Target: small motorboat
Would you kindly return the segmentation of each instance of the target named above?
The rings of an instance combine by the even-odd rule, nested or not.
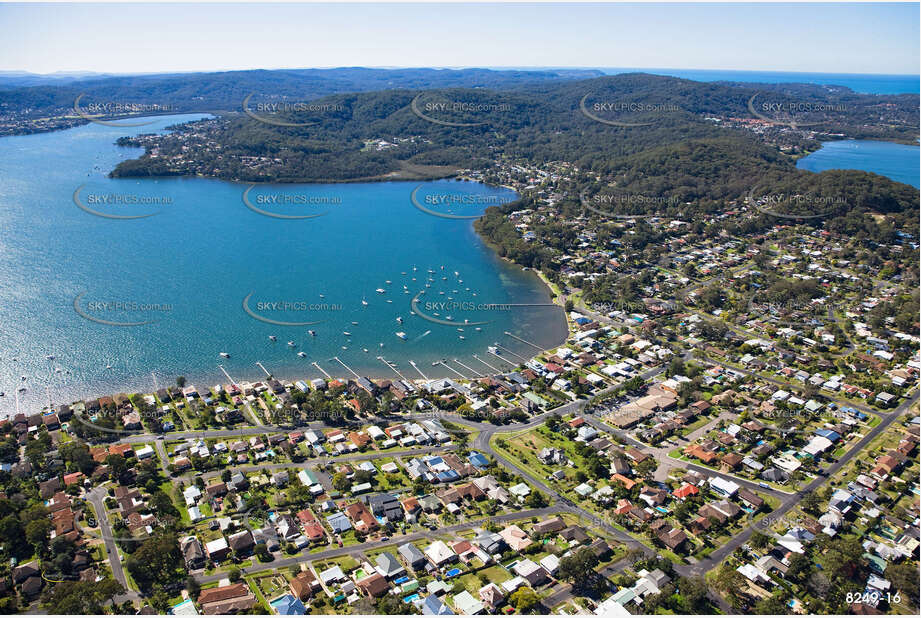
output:
[[[230,358],[230,354],[225,352],[219,352],[220,356],[224,358]]]
[[[407,336],[405,332],[399,331],[395,333],[397,337],[398,337],[403,340],[407,340]]]
[[[302,351],[301,351],[297,353],[298,356],[304,358],[308,355]]]
[[[274,335],[270,335],[268,336],[269,340],[270,340],[274,342],[277,341],[277,337]]]

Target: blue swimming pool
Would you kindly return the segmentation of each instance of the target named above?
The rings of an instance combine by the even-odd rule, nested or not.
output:
[[[401,584],[406,582],[409,581],[409,577],[403,576],[393,581],[396,584]]]
[[[411,603],[415,601],[420,598],[420,596],[417,592],[407,596],[402,599],[406,603]]]
[[[462,571],[461,569],[455,568],[450,570],[446,573],[446,577],[449,578],[459,575]]]

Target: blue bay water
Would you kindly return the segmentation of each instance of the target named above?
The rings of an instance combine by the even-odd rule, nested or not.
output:
[[[698,81],[709,82],[721,81],[755,83],[803,83],[834,86],[845,86],[858,93],[873,94],[900,94],[921,92],[919,75],[846,74],[838,73],[813,73],[791,72],[682,69],[600,69],[609,75],[627,72],[642,72],[670,76]]]
[[[452,220],[425,214],[409,199],[418,182],[256,186],[247,195],[251,206],[275,214],[321,214],[313,219],[287,220],[264,216],[245,206],[242,196],[249,185],[199,178],[110,179],[105,176],[119,161],[138,156],[141,150],[113,145],[119,136],[163,130],[172,123],[200,116],[173,116],[139,128],[116,128],[92,124],[64,131],[0,139],[0,391],[0,415],[14,411],[18,386],[27,385],[19,397],[23,411],[80,397],[169,385],[180,374],[201,386],[227,381],[217,368],[220,363],[238,382],[265,377],[256,361],[281,378],[320,377],[313,360],[333,376],[351,377],[334,355],[362,375],[397,377],[377,356],[382,355],[410,380],[421,377],[408,361],[412,360],[427,377],[458,377],[433,361],[456,358],[478,372],[490,371],[474,354],[497,368],[503,363],[486,350],[494,341],[526,357],[536,350],[503,334],[506,330],[541,346],[558,345],[566,336],[563,309],[549,305],[549,293],[535,274],[501,260],[474,232],[471,220]],[[482,211],[488,205],[516,198],[513,191],[473,183],[450,180],[424,183],[418,194],[420,202],[437,204],[437,196],[475,196],[467,203],[431,207],[460,214]],[[318,322],[312,325],[283,326],[254,319],[242,307],[245,297],[255,315],[279,322]],[[94,216],[76,204],[90,210],[105,214],[154,216],[124,221]],[[413,314],[410,301],[422,290],[417,307],[434,321]],[[94,322],[148,322],[134,327]],[[493,303],[515,304],[508,307],[481,307]],[[463,375],[473,373],[451,362]]]
[[[798,168],[816,172],[834,169],[850,169],[871,172],[886,176],[893,180],[914,186],[919,188],[919,181],[921,154],[919,147],[882,141],[863,140],[824,141],[822,148],[796,161]]]

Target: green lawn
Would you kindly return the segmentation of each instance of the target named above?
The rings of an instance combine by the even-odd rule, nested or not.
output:
[[[245,576],[244,578],[250,588],[253,592],[263,609],[265,613],[270,614],[272,610],[260,589],[253,576]]]

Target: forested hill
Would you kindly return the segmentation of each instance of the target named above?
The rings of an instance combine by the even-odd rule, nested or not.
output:
[[[254,182],[307,182],[434,178],[463,169],[476,170],[488,181],[501,182],[500,171],[516,163],[538,166],[566,163],[574,168],[559,204],[561,209],[579,208],[579,197],[655,196],[680,210],[716,214],[767,193],[800,194],[827,204],[842,216],[854,211],[890,214],[897,229],[916,229],[918,191],[880,176],[852,171],[815,174],[795,168],[795,154],[819,147],[818,139],[832,139],[872,130],[892,139],[916,134],[917,99],[846,94],[846,106],[831,93],[818,102],[821,91],[810,90],[801,108],[812,113],[806,129],[782,115],[792,93],[784,92],[776,121],[752,115],[752,98],[770,102],[776,92],[642,74],[628,74],[590,79],[533,83],[500,90],[459,88],[418,91],[404,89],[334,95],[320,99],[309,109],[274,111],[251,102],[250,115],[239,113],[178,126],[173,134],[124,139],[120,143],[156,148],[157,156],[123,162],[113,171],[114,176],[199,175]],[[621,214],[645,214],[643,203]],[[784,206],[805,208],[807,214],[812,205],[799,202]]]
[[[306,101],[333,94],[404,88],[411,89],[459,87],[500,89],[522,84],[550,80],[571,79],[598,76],[600,72],[591,70],[539,71],[473,69],[374,69],[358,67],[327,69],[254,70],[222,72],[89,77],[82,79],[62,79],[63,83],[37,85],[29,87],[11,87],[17,80],[9,79],[0,86],[0,113],[28,109],[36,113],[47,113],[64,108],[73,108],[75,99],[82,94],[81,108],[105,104],[157,106],[178,112],[193,111],[239,111],[244,98],[254,93],[275,101]]]
[[[722,149],[712,161],[714,174],[726,173],[721,167],[738,164],[737,158],[759,157],[762,162],[747,166],[750,173],[762,172],[761,165],[793,166],[788,157],[780,155],[778,144],[788,153],[819,147],[816,140],[872,131],[893,140],[917,135],[918,100],[860,95],[841,108],[832,93],[822,104],[832,110],[808,114],[809,131],[802,131],[752,115],[750,108],[752,96],[773,105],[772,92],[644,74],[626,74],[585,80],[545,81],[503,89],[469,88],[433,89],[422,91],[402,89],[332,95],[311,102],[306,108],[274,107],[275,100],[255,96],[247,103],[250,114],[234,113],[215,120],[187,125],[174,135],[155,139],[160,155],[156,162],[145,158],[120,165],[116,175],[182,174],[193,173],[232,179],[262,181],[358,180],[395,173],[409,166],[484,168],[500,156],[533,162],[564,161],[601,172],[632,165],[626,158],[647,153],[649,157],[663,156],[661,149],[693,141],[704,158],[707,140],[737,140],[734,146]],[[185,167],[170,167],[169,155],[185,147],[192,155],[183,159]],[[215,145],[224,154],[220,165],[212,159]],[[710,183],[710,173],[703,173],[695,182]],[[871,109],[878,116],[872,125],[865,120]],[[129,142],[149,146],[149,139]],[[655,174],[657,168],[649,167],[642,173]],[[247,158],[266,158],[257,165]],[[779,103],[789,105],[786,93]]]

